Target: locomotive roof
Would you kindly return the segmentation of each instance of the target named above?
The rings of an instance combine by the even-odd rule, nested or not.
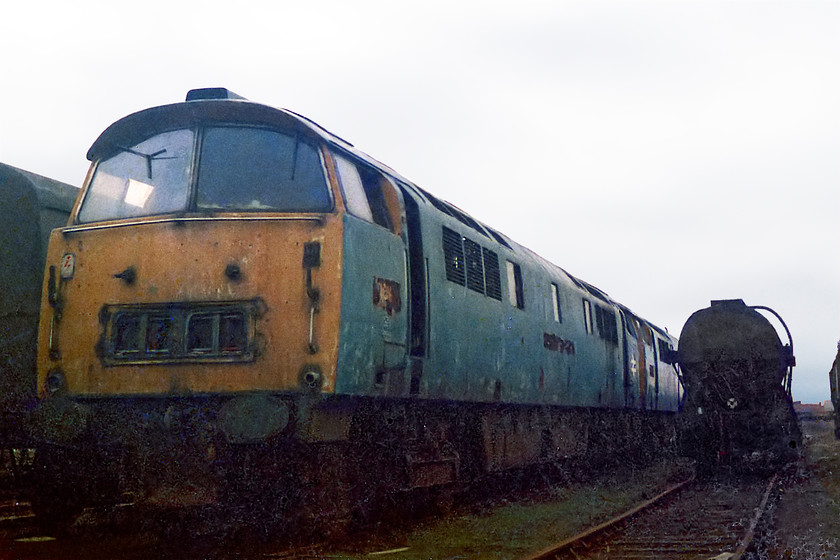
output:
[[[309,136],[316,137],[353,155],[357,158],[404,183],[436,206],[434,197],[388,166],[357,149],[350,143],[306,117],[292,111],[250,101],[223,88],[208,88],[201,90],[191,90],[187,95],[187,101],[150,108],[131,114],[115,122],[104,130],[88,151],[87,158],[92,161],[110,154],[122,147],[135,145],[147,137],[149,130],[162,131],[214,123],[251,124],[289,128]],[[516,252],[528,255],[542,264],[562,273],[580,289],[608,304],[630,311],[599,289],[575,277],[560,267],[480,222],[469,217],[504,245]],[[660,328],[646,321],[645,322],[664,336],[669,336]],[[462,214],[469,214],[446,202]]]
[[[32,189],[41,207],[68,212],[72,209],[80,188],[6,164],[0,163],[0,185],[6,185],[12,183],[18,183],[28,189]]]
[[[150,131],[161,131],[215,123],[246,124],[282,127],[319,138],[350,153],[369,164],[408,184],[413,184],[389,167],[357,149],[352,144],[332,133],[308,118],[291,111],[246,100],[234,94],[232,98],[203,98],[145,109],[122,118],[112,124],[103,131],[88,151],[87,158],[91,161],[110,154],[121,147],[134,145],[145,139]]]

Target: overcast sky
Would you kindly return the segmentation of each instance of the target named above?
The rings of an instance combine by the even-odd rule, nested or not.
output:
[[[0,8],[0,162],[80,186],[87,169],[86,150],[104,128],[122,116],[151,106],[181,101],[191,87],[224,86],[250,99],[304,114],[436,195],[451,202],[615,298],[676,335],[690,314],[715,299],[739,298],[778,310],[792,331],[798,364],[794,374],[794,399],[812,402],[829,398],[828,377],[840,331],[840,0],[725,1],[558,0],[546,2],[336,2],[41,2],[34,0]]]

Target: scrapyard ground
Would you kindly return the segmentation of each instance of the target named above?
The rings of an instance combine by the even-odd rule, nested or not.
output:
[[[765,547],[760,552],[760,557],[775,560],[789,559],[793,560],[840,559],[840,441],[834,438],[834,423],[829,420],[802,420],[802,426],[805,437],[805,462],[799,477],[784,487],[775,511],[774,519],[764,543]]]

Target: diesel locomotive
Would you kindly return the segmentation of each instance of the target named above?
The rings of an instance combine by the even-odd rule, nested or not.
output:
[[[545,462],[654,453],[672,444],[682,391],[675,367],[664,360],[678,340],[603,293],[416,185],[303,116],[246,100],[222,88],[191,90],[185,102],[146,109],[119,120],[105,130],[88,151],[91,167],[68,225],[52,233],[45,271],[37,360],[39,403],[33,430],[38,433],[36,510],[43,519],[64,519],[84,506],[126,500],[157,506],[246,503],[264,515],[299,515],[329,532],[385,497],[406,491],[443,492],[476,477]]]
[[[36,403],[35,353],[46,249],[50,232],[55,228],[65,226],[79,191],[76,187],[8,165],[0,163],[0,293],[4,294],[0,302],[0,449],[29,448],[33,443],[24,427],[29,414]]]
[[[772,309],[761,306],[747,306],[741,299],[712,301],[710,306],[691,315],[681,331],[678,357],[685,389],[685,402],[680,416],[682,444],[686,455],[695,457],[702,470],[709,472],[725,468],[741,471],[759,471],[778,467],[797,458],[800,451],[802,436],[791,398],[792,369],[795,364],[792,338],[784,322]],[[784,345],[773,325],[759,310],[773,314],[785,328],[789,342]]]

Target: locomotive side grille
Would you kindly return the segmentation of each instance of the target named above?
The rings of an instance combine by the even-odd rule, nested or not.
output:
[[[617,324],[615,316],[611,310],[596,306],[596,320],[600,337],[614,344],[618,344],[618,335]]]
[[[450,229],[443,227],[443,246],[446,265],[446,274],[447,280],[463,285],[466,279],[464,253],[460,234]]]
[[[465,238],[463,241],[464,245],[464,251],[466,258],[467,280],[467,287],[477,292],[484,294],[485,290],[484,285],[484,271],[482,259],[482,249],[480,245],[471,240]]]
[[[261,307],[260,301],[252,302],[218,303],[182,303],[124,306],[106,306],[101,312],[104,334],[99,346],[102,359],[106,365],[123,365],[135,363],[230,361],[252,361],[254,357],[254,323]]]
[[[498,256],[496,253],[484,247],[483,251],[486,293],[487,296],[497,300],[502,300],[501,280]]]
[[[443,246],[447,280],[467,287],[472,290],[497,300],[502,299],[500,270],[498,256],[495,252],[483,247],[478,243],[448,228],[443,227]]]

